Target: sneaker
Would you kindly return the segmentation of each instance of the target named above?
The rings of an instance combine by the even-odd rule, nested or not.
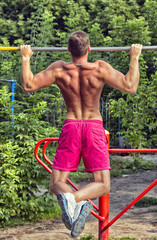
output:
[[[71,193],[62,193],[57,195],[58,202],[62,210],[62,219],[67,229],[68,228],[70,231],[72,228],[72,220],[74,215],[74,211],[76,206],[76,202],[73,194]]]
[[[86,217],[88,216],[92,209],[93,205],[91,202],[86,201],[82,201],[76,205],[73,221],[72,229],[71,234],[72,237],[78,237],[81,233],[84,230]]]

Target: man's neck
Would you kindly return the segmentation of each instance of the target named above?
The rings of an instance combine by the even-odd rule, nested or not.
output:
[[[79,58],[72,56],[72,63],[76,66],[81,66],[87,62],[88,54],[85,55]]]
[[[72,63],[76,66],[81,66],[85,63],[87,63],[87,61],[85,61],[81,63],[76,63],[72,61]]]

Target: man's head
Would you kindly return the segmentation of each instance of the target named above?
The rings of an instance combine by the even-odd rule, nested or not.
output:
[[[74,57],[80,57],[85,55],[89,50],[90,41],[88,36],[85,32],[81,31],[77,31],[73,33],[72,33],[69,38],[68,43],[68,48],[71,53]]]

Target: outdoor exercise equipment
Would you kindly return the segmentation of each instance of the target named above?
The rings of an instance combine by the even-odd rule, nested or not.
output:
[[[99,207],[98,207],[90,200],[93,204],[93,206],[99,213],[98,215],[95,211],[91,211],[91,212],[99,221],[99,240],[108,240],[109,238],[109,227],[116,221],[127,211],[135,204],[145,195],[153,188],[157,185],[157,179],[155,179],[153,183],[148,186],[145,190],[126,207],[115,217],[109,222],[109,194],[103,196],[99,198]],[[50,173],[52,172],[51,168],[48,167],[40,158],[38,154],[38,150],[42,143],[44,143],[42,151],[43,157],[51,167],[53,162],[49,160],[46,154],[46,149],[48,145],[52,142],[57,141],[60,139],[58,138],[44,138],[37,143],[34,152],[35,156],[38,162]],[[157,153],[157,149],[109,149],[109,134],[106,130],[106,137],[107,135],[109,153],[116,153],[141,152],[148,153],[152,152],[153,153]],[[67,181],[75,190],[79,190],[78,189],[68,178]]]
[[[98,212],[99,210],[99,214],[93,211],[92,212],[93,215],[98,218],[99,222],[99,240],[108,240],[109,238],[109,227],[116,221],[129,209],[145,195],[153,188],[157,185],[157,179],[155,179],[155,181],[151,184],[136,198],[114,218],[109,222],[109,194],[106,195],[99,198],[99,207],[97,207],[93,202],[93,206]],[[38,153],[38,149],[41,144],[45,142],[44,146],[43,147],[43,156],[44,158],[50,166],[52,166],[52,162],[50,161],[46,155],[46,149],[49,144],[54,141],[58,141],[58,138],[44,138],[37,143],[35,149],[35,156],[38,162],[39,162],[50,174],[52,170],[40,159]],[[137,152],[141,152],[148,153],[153,152],[153,153],[157,152],[157,149],[109,149],[109,153],[120,153]],[[105,51],[129,51],[131,47],[93,47],[92,46],[91,51],[100,51],[98,52]],[[44,52],[57,51],[64,52],[68,50],[67,47],[32,47],[33,52],[34,51],[46,51]],[[19,47],[0,47],[0,51],[20,51]],[[143,45],[142,50],[157,50],[157,46],[144,46]],[[68,183],[76,190],[78,190],[78,188],[68,179],[67,178]],[[108,141],[108,149],[109,147],[109,133],[106,133]]]
[[[130,50],[130,46],[126,47],[91,47],[91,51],[97,51],[95,52],[100,51],[128,51]],[[44,51],[48,52],[53,51],[58,51],[63,52],[68,51],[67,47],[31,47],[33,51]],[[18,47],[0,47],[0,51],[18,51],[21,49]],[[157,46],[144,46],[143,45],[142,50],[157,50]]]

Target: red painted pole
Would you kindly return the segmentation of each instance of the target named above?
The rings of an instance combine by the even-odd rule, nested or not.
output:
[[[102,232],[105,231],[117,220],[128,210],[134,205],[145,195],[153,188],[157,185],[157,178],[153,183],[146,188],[140,195],[136,198],[125,208],[114,218],[109,222],[111,223],[109,223],[101,230]]]
[[[109,228],[106,229],[106,231],[102,231],[103,228],[104,230],[104,228],[109,222],[109,194],[102,196],[99,198],[99,215],[102,217],[104,217],[104,220],[99,220],[99,240],[108,240],[109,238]],[[109,132],[107,131],[105,131],[108,143],[108,150],[109,148]]]

